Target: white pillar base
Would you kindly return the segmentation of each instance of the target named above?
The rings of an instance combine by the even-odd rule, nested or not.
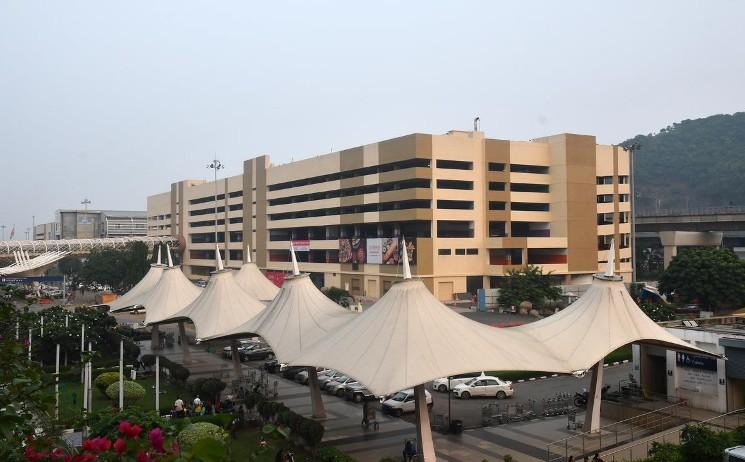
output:
[[[593,366],[592,373],[591,385],[588,396],[587,410],[583,427],[583,431],[594,433],[600,431],[600,414],[603,383],[603,359]]]
[[[316,368],[314,367],[307,367],[312,406],[312,416],[316,419],[324,419],[327,417],[320,390]]]
[[[434,448],[429,416],[424,385],[418,385],[414,387],[415,399],[416,426],[417,434],[417,445],[418,461],[423,462],[431,462],[436,461],[436,457]]]

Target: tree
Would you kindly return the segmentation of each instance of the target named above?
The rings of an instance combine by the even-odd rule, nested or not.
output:
[[[645,314],[651,319],[656,322],[668,321],[675,318],[675,314],[674,309],[670,306],[662,303],[642,302],[640,305],[640,307]]]
[[[323,292],[330,299],[341,306],[345,307],[349,307],[350,304],[351,294],[347,291],[343,289],[335,287],[330,287]]]
[[[115,248],[93,249],[80,272],[81,279],[88,284],[94,283],[108,285],[114,288],[121,288],[128,289],[141,280],[148,271],[149,264],[146,244],[139,242],[132,242],[124,248]]]
[[[82,270],[83,265],[80,259],[72,256],[68,256],[59,261],[58,266],[59,271],[71,282],[73,287],[77,287],[80,280],[80,274]]]
[[[528,301],[536,307],[542,306],[546,300],[557,300],[561,294],[561,289],[553,284],[549,275],[544,275],[541,268],[537,266],[529,265],[524,268],[517,270],[512,270],[508,271],[507,276],[502,279],[500,284],[498,302],[502,306],[516,306],[524,301]]]
[[[673,258],[669,266],[663,273],[659,280],[659,288],[661,293],[670,296],[674,293],[680,302],[687,303],[698,303],[709,309],[736,308],[745,304],[745,261],[740,260],[730,249],[711,247],[685,249]]]

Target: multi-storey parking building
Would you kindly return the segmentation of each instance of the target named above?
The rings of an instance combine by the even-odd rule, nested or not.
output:
[[[148,233],[180,235],[185,239],[184,267],[187,274],[205,277],[214,266],[215,219],[228,266],[238,267],[244,261],[246,244],[251,244],[254,262],[271,273],[290,270],[289,243],[294,242],[302,270],[311,273],[318,285],[345,287],[354,294],[378,298],[401,273],[398,248],[405,237],[416,275],[442,300],[483,287],[495,287],[508,271],[528,264],[541,266],[565,284],[582,284],[606,262],[610,241],[615,237],[617,270],[626,277],[631,276],[629,155],[618,146],[597,145],[594,136],[565,134],[525,141],[487,139],[482,132],[451,131],[444,135],[414,134],[276,166],[264,155],[245,161],[243,174],[211,182],[187,179],[171,185],[171,191],[148,197]]]

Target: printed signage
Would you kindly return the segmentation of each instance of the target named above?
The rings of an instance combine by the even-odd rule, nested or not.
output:
[[[0,277],[0,283],[11,284],[30,284],[34,282],[64,282],[64,276],[40,276],[36,277]]]
[[[400,249],[401,241],[399,238],[369,238],[365,239],[357,238],[351,239],[339,239],[339,263],[397,265],[401,263],[401,253]],[[410,263],[415,265],[415,242],[407,240],[407,247]]]
[[[367,263],[372,264],[382,264],[383,260],[383,238],[367,238]]]
[[[310,241],[308,240],[293,240],[292,243],[295,250],[295,251],[302,252],[308,252],[310,249]]]
[[[676,352],[676,364],[681,367],[699,369],[713,371],[717,371],[717,360],[713,358],[680,352]]]

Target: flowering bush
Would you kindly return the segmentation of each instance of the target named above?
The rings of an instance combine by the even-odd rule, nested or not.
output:
[[[112,384],[119,381],[119,373],[115,372],[105,372],[95,377],[94,384],[100,391],[105,393],[106,389]]]
[[[225,442],[227,438],[227,433],[220,427],[211,423],[205,422],[198,422],[189,425],[180,432],[177,437],[178,444],[182,447],[186,448],[190,448],[197,442],[203,439],[210,438],[216,440],[221,443]]]
[[[144,398],[146,391],[142,386],[133,381],[124,381],[124,399],[125,403],[130,404],[140,400],[140,399]],[[119,399],[119,382],[114,382],[106,388],[105,394],[111,399],[115,401]]]

